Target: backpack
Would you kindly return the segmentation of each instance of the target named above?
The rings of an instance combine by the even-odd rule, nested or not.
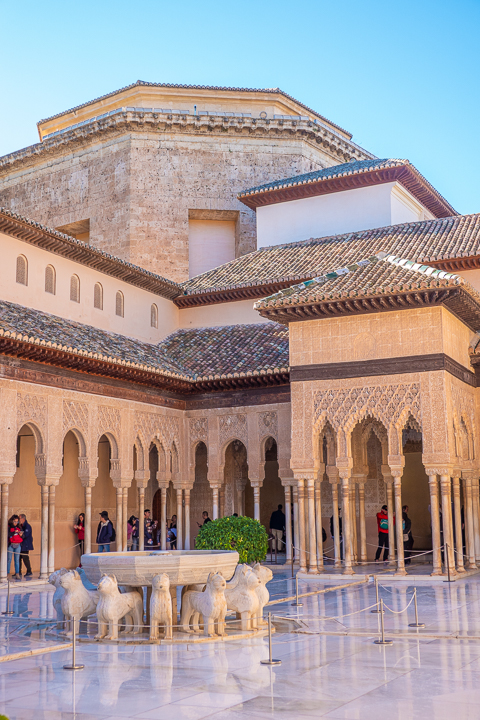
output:
[[[380,528],[383,530],[388,530],[388,518],[381,518],[380,521]]]
[[[116,539],[116,532],[114,527],[112,523],[110,521],[110,523],[112,526],[112,534],[111,541],[109,542],[114,542]]]

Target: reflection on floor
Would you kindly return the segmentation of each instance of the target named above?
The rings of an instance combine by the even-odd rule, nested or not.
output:
[[[454,584],[421,585],[418,590],[418,617],[427,627],[418,631],[407,627],[414,620],[413,587],[381,581],[379,592],[387,608],[385,616],[386,634],[395,641],[389,648],[372,644],[379,631],[379,616],[363,610],[376,601],[372,583],[305,598],[300,609],[285,603],[273,607],[276,616],[293,616],[302,621],[300,633],[277,632],[273,639],[274,656],[282,660],[282,665],[272,668],[259,664],[268,655],[267,640],[262,638],[224,644],[195,646],[147,646],[81,645],[77,656],[86,668],[74,674],[61,668],[70,658],[69,650],[0,664],[0,711],[12,720],[81,720],[121,718],[191,720],[214,717],[218,720],[281,718],[287,719],[320,718],[363,720],[452,720],[477,720],[480,706],[480,581],[477,576]],[[47,636],[43,639],[33,618],[53,618],[50,601],[53,588],[44,588],[39,591],[12,595],[13,619],[0,619],[0,652],[4,654],[53,643]],[[276,574],[270,586],[272,597],[279,598],[294,594],[293,582],[286,571]],[[319,589],[319,584],[301,581],[301,590]],[[0,611],[6,608],[6,592],[0,590]]]

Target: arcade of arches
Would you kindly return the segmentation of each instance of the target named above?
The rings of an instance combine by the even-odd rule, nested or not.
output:
[[[173,515],[177,516],[178,549],[192,548],[205,509],[212,518],[231,513],[251,515],[268,527],[270,514],[281,502],[286,512],[286,558],[291,560],[293,544],[300,571],[324,572],[327,557],[347,574],[354,572],[355,565],[372,561],[376,547],[376,513],[385,502],[390,518],[402,516],[402,504],[409,504],[417,550],[433,549],[433,573],[442,574],[447,559],[453,573],[476,568],[480,558],[480,516],[478,471],[476,458],[475,391],[444,371],[337,381],[312,380],[292,383],[291,403],[184,412],[139,403],[5,380],[1,380],[1,431],[0,478],[2,493],[1,578],[7,577],[7,522],[10,514],[24,512],[33,527],[35,549],[31,565],[44,578],[58,566],[74,567],[80,558],[72,525],[81,511],[86,513],[85,553],[94,551],[99,511],[107,510],[117,530],[116,550],[127,551],[126,521],[131,514],[141,517],[147,506],[159,524],[161,548],[166,548],[166,529]],[[402,523],[389,523],[390,564],[400,575],[405,573]],[[143,526],[140,522],[140,548],[144,545]],[[327,531],[328,541],[322,542],[322,527]],[[339,524],[344,528],[341,544]]]

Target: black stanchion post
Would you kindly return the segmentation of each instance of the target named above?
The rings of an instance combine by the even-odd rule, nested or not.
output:
[[[296,598],[295,602],[292,603],[292,606],[296,606],[298,607],[303,606],[303,603],[299,602],[298,595],[298,576],[299,575],[295,576]]]
[[[415,587],[414,590],[414,600],[415,618],[415,622],[409,624],[409,627],[416,628],[425,628],[425,624],[423,623],[419,623],[418,620],[417,596],[417,591]]]
[[[294,546],[292,541],[291,550],[291,567],[292,579],[294,576]]]
[[[84,664],[76,664],[76,619],[72,617],[71,623],[72,621],[72,663],[63,666],[63,669],[73,670],[77,670],[84,669]]]
[[[376,596],[376,608],[372,610],[371,609],[371,613],[376,614],[380,614],[380,612],[382,612],[379,608],[379,596],[378,583],[378,579],[376,575],[374,577]]]
[[[8,577],[7,582],[7,600],[6,611],[2,611],[2,615],[13,615],[14,611],[10,609],[10,580]]]
[[[452,582],[451,577],[450,569],[449,554],[449,547],[448,543],[445,543],[445,554],[447,569],[447,573],[448,579],[443,582]]]
[[[380,600],[381,628],[381,636],[379,640],[375,640],[373,644],[382,645],[392,645],[393,641],[389,639],[385,639],[384,628],[384,616],[383,603],[383,599]]]
[[[271,625],[271,611],[268,614],[268,633],[269,655],[269,660],[261,660],[261,664],[268,665],[281,665],[281,660],[272,658],[272,648]]]

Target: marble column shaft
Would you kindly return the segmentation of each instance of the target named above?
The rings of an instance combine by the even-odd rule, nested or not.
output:
[[[318,574],[317,561],[317,548],[316,529],[315,506],[315,481],[312,477],[306,480],[306,485],[308,509],[308,548],[308,572],[312,574]]]
[[[305,528],[305,494],[304,479],[300,479],[297,481],[298,493],[298,509],[299,543],[299,568],[300,572],[306,572],[307,569],[306,564],[306,548],[305,541],[306,543]]]
[[[317,560],[318,572],[322,572],[324,567],[323,546],[323,535],[322,514],[321,491],[321,480],[317,479],[315,482],[315,507],[316,529]]]
[[[176,489],[177,521],[177,550],[183,549],[183,488]]]
[[[342,497],[343,519],[344,559],[344,574],[354,574],[352,567],[352,555],[351,551],[352,545],[352,540],[351,536],[352,532],[351,521],[350,494],[350,490],[349,477],[342,477]]]
[[[334,547],[334,567],[338,568],[341,567],[341,544],[339,514],[338,494],[339,484],[336,482],[331,484],[332,494],[333,517]]]
[[[451,573],[455,573],[455,556],[454,549],[453,528],[451,498],[451,480],[450,476],[445,474],[440,476],[440,481],[442,504],[442,515],[444,542],[445,546],[444,551],[445,560],[448,561]]]
[[[254,519],[260,522],[260,486],[256,485],[254,487],[253,485],[254,505]]]
[[[122,515],[123,501],[123,488],[119,487],[116,490],[116,551],[121,553],[123,546],[123,519]]]
[[[391,477],[386,480],[387,507],[388,521],[389,554],[389,565],[393,567],[396,565],[395,536],[394,508],[393,491],[393,478]]]
[[[9,502],[9,484],[5,483],[1,485],[1,527],[0,550],[0,580],[4,582],[7,578],[7,564],[8,542],[8,524]]]
[[[464,487],[464,500],[466,529],[466,546],[468,561],[468,569],[477,569],[475,555],[475,541],[473,515],[472,488],[472,483],[471,478],[468,477],[463,479]]]
[[[394,476],[394,492],[395,508],[396,524],[397,556],[397,566],[396,575],[406,575],[404,558],[403,523],[402,498],[401,493],[401,476]]]
[[[124,486],[123,490],[122,505],[122,514],[123,526],[122,530],[123,536],[123,550],[125,553],[128,549],[127,520],[128,522],[128,488]]]
[[[286,543],[286,561],[291,563],[292,557],[292,507],[291,502],[292,490],[290,486],[284,486],[285,496],[285,521]]]
[[[138,487],[139,503],[139,550],[143,551],[145,542],[144,523],[145,497],[145,487]]]
[[[161,547],[162,551],[167,549],[167,533],[168,535],[167,526],[167,488],[163,487],[161,489]]]
[[[55,571],[55,499],[56,495],[55,490],[55,485],[50,485],[48,488],[48,493],[49,497],[48,502],[48,573],[50,574]]]
[[[185,534],[184,549],[186,550],[190,550],[190,489],[185,487],[184,492],[184,499],[185,505],[184,509],[185,523],[184,536]]]
[[[42,484],[41,489],[41,545],[40,568],[40,579],[48,579],[48,518],[49,514],[48,509],[48,503],[49,491],[48,486]]]
[[[455,556],[456,567],[458,572],[464,572],[463,545],[463,539],[462,526],[461,511],[460,488],[460,478],[457,476],[452,476],[452,485],[454,505],[455,533],[455,547],[456,551]]]
[[[293,504],[294,514],[294,528],[293,526],[294,534],[293,540],[294,550],[294,557],[296,562],[299,562],[299,525],[298,502],[298,486],[296,485],[292,487]]]
[[[365,505],[365,484],[360,482],[358,486],[359,498],[359,513],[360,535],[360,562],[367,562],[367,551],[366,528]]]
[[[430,503],[431,513],[432,539],[433,557],[433,570],[432,575],[442,575],[441,549],[441,536],[440,527],[439,504],[437,475],[433,474],[429,476]]]
[[[92,488],[86,485],[85,490],[85,531],[84,550],[85,554],[90,554],[92,550]]]

